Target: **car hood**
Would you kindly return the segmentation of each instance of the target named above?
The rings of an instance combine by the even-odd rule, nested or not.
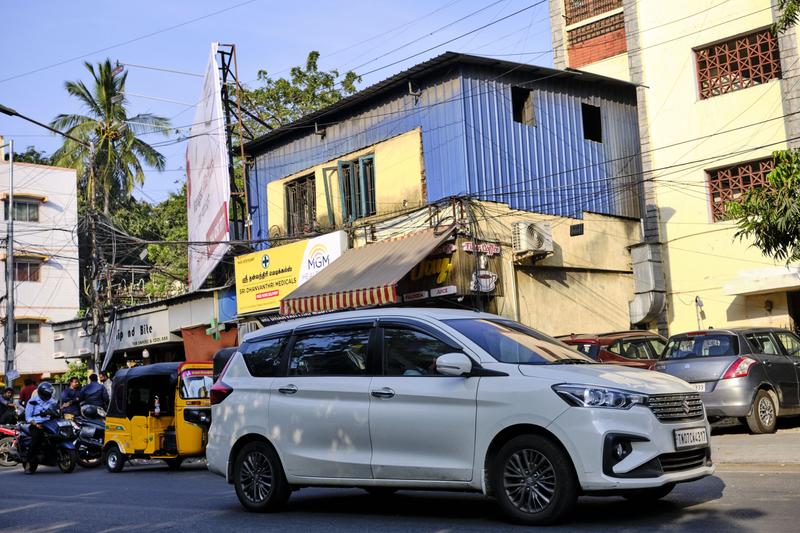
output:
[[[603,364],[581,364],[579,365],[518,365],[520,373],[526,376],[549,380],[554,383],[569,383],[590,385],[628,390],[645,394],[662,394],[694,392],[694,388],[684,381],[671,375],[647,370]]]

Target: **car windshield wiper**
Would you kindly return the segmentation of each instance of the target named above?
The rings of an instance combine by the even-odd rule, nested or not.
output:
[[[552,362],[549,364],[594,364],[594,361],[588,361],[584,359],[574,358],[566,358],[564,359],[560,359]]]

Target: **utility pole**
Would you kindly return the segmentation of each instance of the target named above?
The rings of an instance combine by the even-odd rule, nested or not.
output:
[[[14,149],[12,140],[1,148],[9,147],[10,154],[9,161],[9,186],[7,232],[6,271],[6,303],[5,346],[5,363],[4,374],[6,378],[6,386],[11,386],[12,380],[7,379],[14,369],[16,337],[14,314],[14,216]]]
[[[99,292],[100,274],[100,260],[98,254],[96,210],[95,202],[96,190],[95,161],[95,147],[93,142],[84,141],[22,114],[11,108],[0,104],[0,112],[11,117],[17,117],[71,140],[89,149],[89,202],[90,240],[91,284],[90,292],[92,312],[94,355],[92,362],[93,368],[99,364],[100,344],[99,328],[102,311]],[[13,228],[13,213],[9,215],[9,237]],[[10,271],[11,284],[7,285],[13,288],[13,271]],[[11,261],[6,264],[13,266],[13,255],[9,254]],[[13,244],[13,239],[9,238],[9,245]],[[15,342],[15,331],[12,336]],[[11,210],[11,202],[9,202],[9,210]],[[13,324],[13,312],[11,318]],[[7,269],[7,280],[9,274]]]

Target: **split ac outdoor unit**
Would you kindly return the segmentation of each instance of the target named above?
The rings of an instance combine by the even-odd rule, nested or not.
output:
[[[255,320],[251,320],[246,322],[240,323],[238,327],[238,344],[241,344],[245,335],[254,331],[260,330],[263,326],[259,321]]]
[[[513,249],[516,254],[528,253],[534,255],[545,255],[553,252],[553,242],[550,224],[547,222],[535,222],[526,221],[522,222],[514,222],[512,228],[512,243]]]

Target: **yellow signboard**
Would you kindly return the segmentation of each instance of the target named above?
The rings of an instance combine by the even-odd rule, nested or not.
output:
[[[321,236],[236,257],[235,264],[237,311],[239,315],[280,308],[280,300],[326,267],[343,253],[347,245],[346,232],[338,231]]]

